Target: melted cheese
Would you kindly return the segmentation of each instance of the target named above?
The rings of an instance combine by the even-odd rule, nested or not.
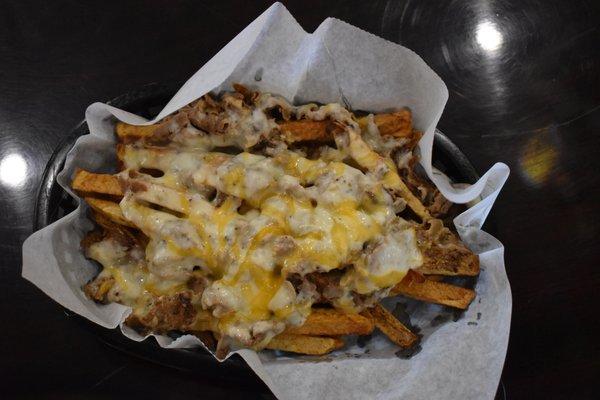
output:
[[[198,306],[212,311],[221,332],[248,346],[259,331],[269,338],[282,331],[285,325],[302,323],[310,311],[312,300],[297,295],[287,276],[348,267],[342,282],[345,293],[338,303],[347,309],[353,309],[351,292],[369,294],[391,287],[400,281],[408,269],[418,266],[422,261],[413,231],[409,228],[391,235],[387,227],[396,220],[391,197],[383,187],[396,185],[399,179],[392,162],[373,151],[360,137],[360,130],[348,111],[336,104],[324,106],[308,105],[290,110],[298,116],[316,120],[331,118],[347,126],[346,137],[339,140],[338,149],[329,149],[321,159],[311,160],[294,151],[281,149],[269,157],[243,151],[236,155],[211,151],[216,146],[235,145],[244,149],[256,142],[256,136],[265,136],[276,126],[258,106],[251,113],[230,113],[232,124],[244,127],[237,136],[229,131],[217,139],[188,126],[174,138],[171,148],[158,150],[127,145],[122,153],[126,170],[120,174],[123,180],[137,183],[143,190],[127,191],[120,205],[124,216],[142,230],[150,239],[143,262],[128,265],[114,261],[121,256],[122,249],[94,249],[107,274],[112,276],[131,301],[144,295],[176,293],[198,269],[210,281]],[[159,178],[141,175],[131,179],[128,171],[142,168],[157,168],[165,173]],[[280,99],[265,94],[256,102],[264,107],[282,104]],[[363,246],[374,241],[382,244],[369,255],[363,254]],[[350,157],[368,172],[363,172],[342,161]],[[213,188],[217,190],[223,201],[211,200]]]
[[[114,284],[102,283],[108,287],[100,289],[103,293],[108,292],[108,298],[112,301],[116,301],[135,308],[137,313],[143,315],[147,311],[144,307],[148,304],[147,300],[152,296],[158,296],[176,293],[185,289],[185,280],[169,279],[150,273],[146,267],[146,263],[141,254],[134,254],[110,238],[91,245],[88,251],[88,256],[105,266],[100,277],[110,277],[114,280]]]

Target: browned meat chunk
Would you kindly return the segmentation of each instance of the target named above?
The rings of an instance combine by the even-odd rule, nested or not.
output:
[[[191,302],[192,296],[190,292],[177,293],[179,294],[158,297],[154,299],[149,311],[145,315],[141,316],[132,314],[126,321],[127,324],[135,329],[143,331],[150,331],[162,333],[174,330],[184,330],[189,329],[190,325],[194,322],[197,312]]]

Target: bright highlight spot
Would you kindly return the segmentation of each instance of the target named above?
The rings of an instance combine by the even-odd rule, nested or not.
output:
[[[477,26],[476,31],[476,40],[482,49],[491,52],[499,49],[502,45],[503,41],[503,37],[502,33],[498,30],[495,24],[489,21],[484,21]]]
[[[6,185],[14,186],[18,186],[24,183],[27,172],[27,164],[25,160],[21,155],[14,153],[5,156],[0,162],[0,182]]]

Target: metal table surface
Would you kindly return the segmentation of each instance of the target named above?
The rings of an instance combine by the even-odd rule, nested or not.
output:
[[[307,31],[314,30],[325,17],[333,16],[418,52],[447,83],[451,96],[439,126],[466,154],[480,173],[500,159],[511,167],[512,174],[493,211],[496,234],[506,247],[506,263],[514,300],[510,342],[499,395],[508,399],[537,398],[587,399],[597,395],[600,358],[598,313],[600,276],[600,172],[600,2],[551,0],[395,1],[285,1],[285,5]],[[109,348],[32,285],[20,278],[21,244],[32,231],[34,202],[42,172],[54,148],[82,118],[86,106],[95,101],[104,101],[149,83],[183,81],[272,3],[265,1],[129,1],[81,2],[61,0],[50,2],[5,0],[0,3],[0,245],[0,299],[3,333],[0,343],[0,369],[3,395],[10,397],[61,398],[115,398],[135,396],[177,398],[272,398],[262,383],[252,379],[237,383],[160,366]]]

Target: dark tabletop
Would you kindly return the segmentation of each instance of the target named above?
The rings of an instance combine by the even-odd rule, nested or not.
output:
[[[494,232],[506,246],[506,263],[514,300],[509,349],[499,392],[508,399],[539,398],[588,399],[599,393],[600,355],[598,314],[600,278],[600,2],[567,0],[391,1],[298,1],[284,3],[306,30],[313,31],[326,16],[337,17],[370,32],[413,49],[445,80],[451,95],[439,126],[466,154],[480,173],[497,161],[505,161],[513,172],[493,211]],[[271,2],[229,1],[102,1],[0,1],[0,315],[3,332],[0,342],[0,389],[16,397],[73,398],[157,397],[170,398],[270,398],[267,389],[255,379],[235,384],[219,378],[207,378],[200,372],[184,372],[151,363],[110,348],[32,285],[20,278],[21,243],[32,232],[34,200],[44,167],[58,142],[82,119],[87,106],[153,82],[176,82],[187,78],[267,7]]]

